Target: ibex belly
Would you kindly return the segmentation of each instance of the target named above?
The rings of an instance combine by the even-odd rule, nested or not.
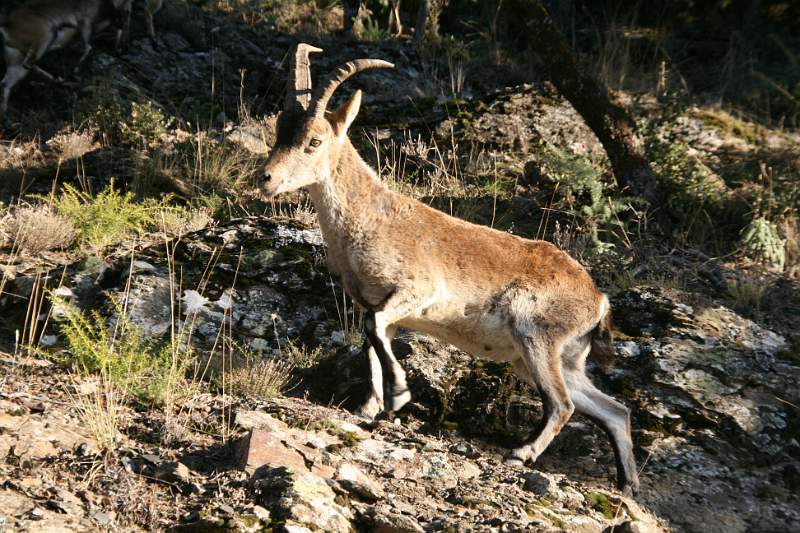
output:
[[[477,357],[486,358],[498,361],[513,361],[519,357],[510,329],[506,321],[498,313],[482,308],[470,308],[470,306],[453,302],[436,303],[414,315],[402,320],[399,324],[403,327],[431,335]]]

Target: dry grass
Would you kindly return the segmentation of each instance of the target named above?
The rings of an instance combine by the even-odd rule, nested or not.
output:
[[[104,451],[110,452],[115,450],[119,434],[121,412],[124,394],[115,384],[104,375],[100,373],[95,386],[86,394],[71,394],[71,401],[81,423],[84,427]]]
[[[97,134],[97,130],[92,129],[84,131],[67,131],[57,134],[46,142],[46,145],[57,154],[59,161],[66,161],[78,159],[90,152],[100,147],[94,140]]]
[[[785,274],[790,277],[800,277],[800,219],[794,216],[789,216],[780,221],[778,225],[779,232],[785,243]]]
[[[13,169],[23,174],[29,169],[37,168],[46,164],[46,159],[38,138],[31,140],[25,140],[15,139],[8,142],[0,142],[0,170]]]
[[[296,368],[312,368],[323,357],[323,346],[318,346],[312,350],[299,341],[291,340],[284,346],[282,351]]]
[[[225,378],[228,387],[232,394],[243,396],[250,396],[262,399],[268,399],[276,397],[286,390],[291,380],[294,367],[292,362],[273,359],[263,360],[255,360],[255,357],[249,357],[243,366],[234,369],[228,372]]]
[[[203,208],[197,209],[173,208],[165,208],[157,211],[154,215],[155,224],[158,230],[170,236],[179,236],[203,229],[213,223],[214,219],[208,209]]]
[[[762,303],[768,288],[768,281],[762,277],[741,273],[734,278],[728,281],[728,295],[734,309],[751,318],[756,318],[760,316],[762,311]]]
[[[251,188],[257,175],[261,169],[261,160],[244,148],[214,141],[203,135],[198,135],[192,143],[193,150],[189,155],[186,162],[186,173],[192,177],[192,181],[198,189],[203,190],[209,189],[239,191]]]
[[[68,248],[76,239],[77,231],[72,221],[67,217],[58,213],[48,205],[22,205],[7,214],[0,222],[0,243],[4,246],[10,246],[23,254],[34,256],[43,252]]]

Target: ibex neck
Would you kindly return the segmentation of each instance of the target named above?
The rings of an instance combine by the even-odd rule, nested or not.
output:
[[[375,222],[375,216],[389,191],[374,172],[360,156],[348,139],[342,147],[338,165],[327,182],[314,184],[308,188],[317,213],[323,234],[329,245],[334,245],[333,241],[348,235],[354,226],[363,227],[357,220],[368,218]]]

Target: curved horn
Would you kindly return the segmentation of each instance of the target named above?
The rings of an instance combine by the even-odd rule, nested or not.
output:
[[[299,43],[291,56],[289,77],[288,78],[284,106],[284,110],[290,110],[296,107],[303,111],[308,109],[311,99],[311,78],[309,58],[309,53],[322,51],[323,50],[305,43]]]
[[[360,59],[346,63],[335,70],[318,88],[314,95],[311,113],[315,116],[319,117],[323,117],[330,99],[335,91],[345,80],[359,72],[367,69],[376,68],[394,68],[394,64],[382,60],[372,59]]]

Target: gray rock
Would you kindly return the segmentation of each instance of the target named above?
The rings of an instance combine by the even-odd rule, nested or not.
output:
[[[276,518],[285,520],[287,525],[340,533],[348,533],[352,527],[351,522],[353,515],[349,509],[336,503],[336,494],[323,479],[309,472],[293,472],[281,468],[272,470],[262,479],[256,481],[256,488],[264,497],[265,503],[271,502]]]
[[[397,512],[387,505],[379,505],[372,508],[369,513],[369,520],[376,533],[419,533],[425,531],[416,519],[410,516],[404,515]]]
[[[385,493],[381,486],[367,476],[359,469],[355,465],[348,463],[342,463],[339,467],[335,478],[344,489],[351,493],[370,501],[374,501],[384,498]]]
[[[528,473],[524,477],[523,489],[539,496],[546,496],[558,490],[557,483],[548,476],[539,472],[533,472]]]

